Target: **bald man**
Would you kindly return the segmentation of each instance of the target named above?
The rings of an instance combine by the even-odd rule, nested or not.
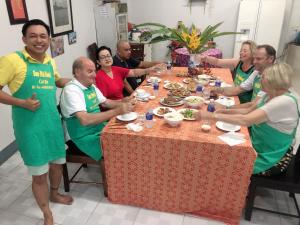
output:
[[[89,58],[81,57],[74,61],[73,68],[74,79],[67,84],[63,90],[60,103],[62,114],[66,123],[68,132],[71,139],[81,151],[98,161],[102,158],[102,154],[100,134],[106,123],[106,121],[117,115],[131,112],[133,108],[133,103],[130,98],[126,98],[122,101],[116,101],[108,99],[102,95],[101,91],[93,84],[95,83],[96,71],[95,65]],[[99,105],[109,109],[104,112],[100,112]]]
[[[135,59],[131,57],[131,49],[130,45],[128,41],[120,40],[117,44],[117,52],[115,56],[113,58],[113,66],[117,66],[125,68],[133,69],[138,68],[148,68],[164,62],[156,61],[150,62],[146,61],[142,61]],[[124,96],[128,96],[129,95],[144,81],[145,77],[146,76],[140,76],[142,77],[138,77],[126,78],[124,81]]]

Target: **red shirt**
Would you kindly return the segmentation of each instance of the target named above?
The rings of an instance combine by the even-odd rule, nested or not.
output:
[[[105,97],[112,100],[118,100],[123,98],[123,94],[124,80],[128,75],[130,70],[126,68],[116,67],[117,66],[112,66],[112,70],[113,78],[109,77],[104,71],[100,69],[97,73],[96,78],[96,85],[100,90]]]

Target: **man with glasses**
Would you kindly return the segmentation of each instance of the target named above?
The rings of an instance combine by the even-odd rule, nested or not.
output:
[[[142,61],[135,59],[131,56],[131,49],[130,45],[128,41],[120,40],[117,44],[117,52],[115,56],[113,58],[113,66],[116,66],[130,69],[141,68],[149,68],[158,64],[160,64],[164,62],[156,61],[150,62],[146,61]],[[125,79],[124,82],[124,95],[127,96],[131,94],[144,80],[145,79],[145,75],[138,77],[130,77]]]

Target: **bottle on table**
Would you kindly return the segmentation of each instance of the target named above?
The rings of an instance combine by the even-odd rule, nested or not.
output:
[[[201,84],[197,84],[196,89],[196,95],[198,96],[202,95],[203,91],[203,86]]]
[[[171,70],[172,69],[172,65],[170,61],[168,61],[167,64],[167,70]]]
[[[157,80],[154,80],[153,85],[153,93],[156,98],[158,95],[159,88],[159,84]]]
[[[154,124],[153,117],[153,111],[154,110],[150,109],[146,112],[146,117],[145,124],[146,128],[152,128]]]
[[[212,112],[216,111],[215,110],[215,104],[214,99],[210,99],[210,101],[207,107],[207,111]]]

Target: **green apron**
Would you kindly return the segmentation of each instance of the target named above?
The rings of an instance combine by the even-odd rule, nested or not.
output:
[[[259,93],[260,90],[261,92],[261,75],[257,74],[257,75],[254,80],[253,83],[253,92],[252,96],[251,101],[255,99],[256,98],[258,93]]]
[[[14,131],[19,150],[26,166],[39,166],[44,165],[51,161],[65,157],[65,147],[63,130],[59,114],[56,105],[56,89],[53,68],[49,60],[48,64],[34,63],[30,62],[21,52],[16,52],[27,65],[27,70],[23,84],[13,95],[15,97],[21,99],[26,99],[32,96],[33,93],[36,93],[37,98],[40,102],[40,107],[34,112],[18,106],[12,106],[12,115]]]
[[[265,123],[262,123],[258,125],[252,125],[251,130],[251,138],[252,144],[254,148],[258,154],[254,167],[254,174],[256,174],[265,171],[273,166],[281,160],[286,153],[290,147],[295,137],[296,132],[298,124],[297,120],[297,125],[292,133],[293,134],[288,134],[281,132]],[[264,105],[266,100],[266,95],[259,104],[258,108]],[[291,97],[297,105],[297,101],[295,97],[289,94],[285,94]],[[299,113],[298,104],[297,106],[298,111]]]
[[[254,70],[254,66],[250,67],[247,71],[243,71],[242,68],[243,63],[241,60],[235,69],[234,72],[235,73],[235,77],[234,82],[235,86],[240,86],[241,83],[245,81]],[[242,103],[251,102],[252,94],[253,90],[249,91],[242,93],[238,95],[241,104]]]
[[[103,122],[97,125],[93,125],[85,126],[81,125],[79,119],[75,116],[68,118],[64,118],[66,122],[69,135],[71,139],[81,151],[97,161],[101,159],[102,155],[102,149],[101,145],[100,134],[102,130],[106,124],[106,122]],[[86,105],[86,109],[87,113],[96,113],[100,112],[99,105],[99,101],[94,87],[92,86],[84,90],[76,84],[69,84],[70,85],[76,85],[79,89],[83,91]]]

